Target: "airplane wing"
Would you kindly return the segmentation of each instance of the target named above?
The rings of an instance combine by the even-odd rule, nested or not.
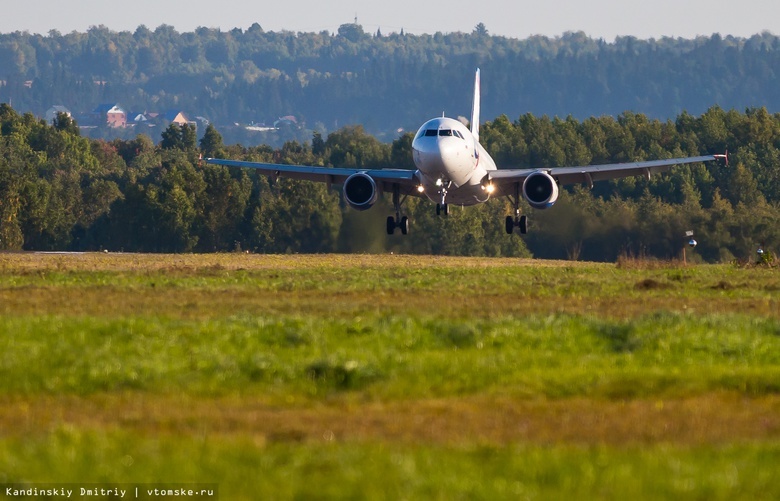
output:
[[[514,184],[521,183],[530,175],[537,172],[544,172],[550,175],[561,185],[583,183],[591,186],[596,181],[643,175],[649,178],[653,174],[669,171],[671,166],[711,161],[718,159],[727,159],[726,155],[717,154],[700,156],[626,163],[565,167],[522,169],[501,169],[488,172],[489,178],[501,194],[507,194]]]
[[[346,179],[355,173],[363,173],[372,177],[377,184],[384,191],[392,193],[395,186],[400,187],[400,194],[418,196],[422,195],[415,189],[419,182],[416,176],[416,171],[407,169],[370,169],[336,168],[296,165],[291,165],[244,161],[209,158],[205,158],[206,163],[231,167],[251,168],[257,170],[266,175],[276,178],[288,178],[300,180],[305,180],[330,184],[343,184]]]

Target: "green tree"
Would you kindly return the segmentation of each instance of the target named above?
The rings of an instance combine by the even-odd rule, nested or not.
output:
[[[210,165],[203,167],[203,178],[205,185],[201,198],[202,202],[198,208],[199,220],[197,225],[199,229],[198,248],[207,252],[230,250],[246,246],[248,242],[241,243],[242,237],[240,232],[242,221],[245,215],[252,190],[252,184],[245,172],[237,172],[237,178],[233,177],[227,168],[219,166]]]
[[[165,150],[170,150],[175,149],[184,150],[185,146],[182,135],[182,131],[180,127],[177,123],[171,123],[162,133],[162,140],[160,144],[160,147]]]
[[[58,112],[54,120],[53,125],[54,128],[60,131],[63,131],[74,136],[79,136],[80,134],[78,126],[75,121],[67,114],[62,112]]]
[[[475,26],[473,33],[477,36],[480,37],[487,37],[489,34],[487,29],[485,25],[481,22]]]
[[[222,137],[217,130],[211,123],[206,128],[204,135],[200,141],[200,148],[204,157],[211,158],[224,158],[225,154],[225,151]]]

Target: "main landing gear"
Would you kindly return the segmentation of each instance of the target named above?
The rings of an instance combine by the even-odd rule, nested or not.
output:
[[[407,235],[409,230],[409,221],[407,216],[403,216],[398,219],[392,216],[387,216],[387,235],[393,235],[396,228],[400,228],[403,235]]]
[[[505,222],[505,229],[507,234],[511,234],[514,233],[515,228],[518,228],[520,234],[527,234],[528,230],[528,219],[526,215],[520,215],[520,183],[515,183],[515,191],[514,196],[510,195],[508,197],[513,204],[514,212],[514,216],[507,216]]]
[[[386,227],[387,235],[393,235],[396,228],[400,228],[402,235],[407,235],[409,231],[409,220],[407,216],[401,216],[401,207],[406,198],[406,195],[402,200],[400,196],[400,186],[397,184],[393,184],[393,203],[396,216],[387,216]]]
[[[519,228],[519,232],[522,234],[527,234],[528,227],[527,216],[525,215],[520,216],[516,215],[515,217],[509,216],[506,217],[505,225],[506,233],[511,235],[514,231],[514,228]]]
[[[444,216],[449,215],[449,204],[446,203],[436,204],[436,215],[438,216],[443,214]]]

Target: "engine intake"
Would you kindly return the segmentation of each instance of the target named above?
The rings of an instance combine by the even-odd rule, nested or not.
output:
[[[351,208],[362,211],[371,208],[376,202],[378,198],[378,191],[374,179],[366,173],[358,172],[348,177],[344,183],[343,188],[343,194],[346,201]]]
[[[536,209],[546,209],[552,206],[557,200],[559,192],[557,183],[547,172],[538,171],[529,175],[525,180],[523,184],[523,194],[525,198],[532,207]]]

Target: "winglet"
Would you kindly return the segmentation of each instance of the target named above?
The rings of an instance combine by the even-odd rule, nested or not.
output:
[[[725,161],[725,165],[728,166],[729,165],[728,150],[726,150],[724,154],[718,154],[712,155],[717,159],[722,159]]]
[[[480,69],[477,67],[475,75],[474,91],[472,111],[471,122],[471,130],[472,134],[478,143],[479,140],[479,127],[480,105]]]

